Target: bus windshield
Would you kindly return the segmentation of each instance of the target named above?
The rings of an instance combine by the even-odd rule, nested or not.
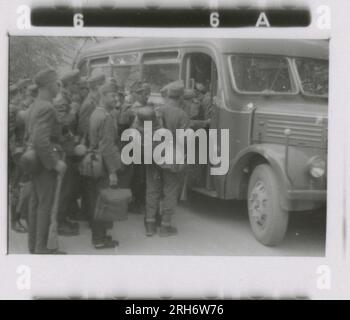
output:
[[[273,94],[274,93],[296,93],[296,88],[292,80],[288,61],[285,57],[269,56],[247,55],[235,55],[230,57],[233,76],[233,81],[237,91],[245,93]]]
[[[298,73],[302,89],[305,94],[309,95],[324,96],[328,96],[328,61],[324,60],[307,58],[296,58],[295,60]]]

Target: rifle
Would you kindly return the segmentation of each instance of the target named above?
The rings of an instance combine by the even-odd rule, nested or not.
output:
[[[59,174],[57,175],[56,186],[53,204],[51,211],[51,218],[49,231],[48,236],[47,248],[53,250],[58,249],[58,244],[57,217],[59,201],[61,189],[62,180],[64,175]]]

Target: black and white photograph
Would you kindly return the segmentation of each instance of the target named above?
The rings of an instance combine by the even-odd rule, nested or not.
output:
[[[37,300],[45,299],[92,300],[111,300],[115,318],[187,318],[209,314],[219,319],[230,314],[229,300],[319,300],[349,299],[350,233],[349,201],[350,197],[350,135],[348,97],[350,90],[349,4],[344,0],[179,0],[175,1],[83,0],[5,0],[0,2],[0,97],[3,110],[0,114],[0,268],[0,299]]]
[[[9,36],[8,178],[9,184],[9,226],[8,253],[25,254],[185,255],[215,256],[325,256],[326,237],[329,40],[170,38],[33,36]]]

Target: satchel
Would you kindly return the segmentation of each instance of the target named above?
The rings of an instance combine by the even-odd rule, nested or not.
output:
[[[130,189],[122,188],[113,189],[111,188],[107,188],[105,189],[101,189],[98,197],[95,212],[95,219],[98,220],[108,222],[126,220],[127,216],[128,206],[130,202],[132,197]]]
[[[79,171],[81,175],[94,178],[99,178],[103,176],[104,174],[103,162],[102,155],[96,150],[89,150],[84,157],[81,162],[79,166]]]

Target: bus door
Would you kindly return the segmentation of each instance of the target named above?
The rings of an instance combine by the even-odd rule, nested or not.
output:
[[[193,109],[189,115],[194,129],[202,128],[206,130],[207,136],[207,165],[197,164],[193,174],[195,178],[189,182],[191,188],[204,193],[214,193],[213,182],[210,175],[209,154],[209,128],[216,128],[215,118],[216,107],[214,102],[216,98],[218,90],[218,76],[217,67],[211,53],[208,49],[184,49],[182,68],[182,75],[186,89],[193,89],[195,92],[195,97],[193,103]],[[196,145],[196,164],[199,156],[198,145]]]

